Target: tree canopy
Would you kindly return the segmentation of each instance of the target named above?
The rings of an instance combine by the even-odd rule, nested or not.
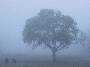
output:
[[[33,47],[37,47],[42,45],[46,46],[51,49],[52,52],[55,53],[59,50],[61,50],[67,47],[73,43],[77,39],[78,31],[79,31],[77,25],[77,24],[72,17],[63,15],[60,11],[56,11],[52,9],[42,9],[37,15],[33,17],[28,19],[26,22],[26,24],[23,32],[23,36],[24,42],[29,44],[33,46]]]

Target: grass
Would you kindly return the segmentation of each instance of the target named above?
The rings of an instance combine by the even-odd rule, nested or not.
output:
[[[62,62],[64,63],[53,63],[55,64],[51,63],[45,63],[41,62],[43,63],[23,63],[11,64],[0,64],[0,67],[90,67],[90,63],[89,62],[87,63],[74,63],[70,62],[69,64],[69,62],[67,63]]]

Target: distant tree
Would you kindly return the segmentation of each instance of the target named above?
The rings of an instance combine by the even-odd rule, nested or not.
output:
[[[86,33],[84,32],[80,32],[78,36],[78,40],[77,38],[78,44],[82,44],[80,45],[86,46],[88,43],[88,38]]]
[[[56,54],[58,51],[63,49],[66,48],[72,44],[76,41],[78,34],[78,30],[79,32],[77,25],[77,24],[72,17],[63,15],[60,11],[55,11],[52,9],[44,9],[40,10],[40,11],[37,16],[34,17],[27,20],[26,23],[23,33],[23,38],[25,43],[32,45],[32,47],[36,48],[37,47],[42,45],[47,47],[51,50],[52,54],[52,57],[54,63],[56,60]]]
[[[7,58],[5,58],[5,63],[9,63],[9,59]]]
[[[90,27],[87,34],[87,42],[88,44],[87,43],[89,49],[90,47]]]
[[[85,47],[90,48],[90,34],[89,33],[81,32],[79,35],[78,39],[79,43],[80,44],[84,46]]]
[[[16,59],[14,58],[12,58],[12,62],[15,63],[16,63]]]

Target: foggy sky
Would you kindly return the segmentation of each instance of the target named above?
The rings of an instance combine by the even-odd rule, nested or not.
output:
[[[51,9],[60,10],[63,14],[72,16],[78,24],[79,28],[84,31],[87,32],[88,28],[89,28],[90,20],[90,8],[89,10],[90,6],[90,0],[0,0],[0,37],[1,45],[0,43],[1,50],[5,53],[28,53],[29,51],[29,54],[32,50],[27,45],[23,44],[22,35],[22,31],[23,31],[26,19],[27,19],[34,16],[38,13],[40,9],[46,8]],[[71,51],[71,50],[77,52],[78,52],[77,49],[78,49],[79,51],[80,47],[76,48],[72,48],[68,50]]]

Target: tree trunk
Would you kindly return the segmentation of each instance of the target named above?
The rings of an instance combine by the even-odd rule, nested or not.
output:
[[[54,64],[56,61],[56,52],[54,50],[52,53],[52,60]]]

